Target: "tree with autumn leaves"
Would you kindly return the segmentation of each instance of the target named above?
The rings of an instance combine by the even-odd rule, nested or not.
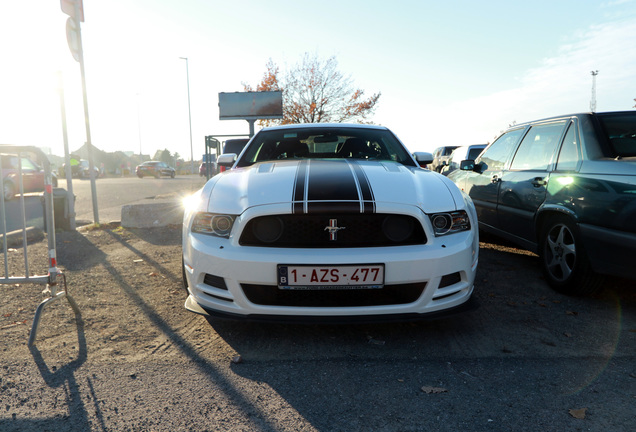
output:
[[[318,56],[305,53],[301,62],[290,69],[285,75],[281,76],[279,67],[270,59],[266,65],[267,69],[261,81],[254,90],[249,84],[243,83],[244,91],[283,91],[283,119],[273,120],[260,120],[259,125],[264,126],[275,124],[317,123],[331,122],[335,123],[346,122],[367,123],[374,112],[380,96],[380,92],[368,98],[364,98],[364,90],[354,89],[351,77],[343,75],[337,68],[338,64],[334,56],[322,61]]]

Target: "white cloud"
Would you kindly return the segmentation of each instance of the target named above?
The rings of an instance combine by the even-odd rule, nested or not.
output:
[[[445,105],[422,111],[416,128],[396,119],[393,129],[400,130],[399,134],[411,150],[431,150],[440,145],[462,145],[490,141],[501,131],[514,121],[518,123],[558,115],[589,111],[592,86],[591,70],[598,70],[596,89],[597,111],[629,110],[634,105],[633,100],[636,96],[636,38],[636,19],[630,18],[594,26],[577,36],[577,40],[560,47],[556,56],[544,59],[539,67],[529,70],[520,77],[518,87],[500,91],[486,96],[464,100],[452,101]]]

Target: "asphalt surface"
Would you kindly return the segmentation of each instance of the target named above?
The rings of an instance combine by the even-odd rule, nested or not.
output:
[[[126,205],[141,205],[155,202],[159,200],[177,200],[197,190],[205,184],[205,177],[187,175],[173,178],[165,177],[158,179],[151,177],[137,178],[136,176],[100,178],[96,180],[96,188],[98,215],[99,223],[107,223],[121,220],[121,208]],[[95,222],[95,215],[93,207],[93,198],[90,181],[85,179],[74,179],[72,187],[76,202],[75,207],[76,219],[80,225]],[[66,180],[59,180],[59,187],[68,190]]]
[[[198,176],[178,176],[173,179],[167,177],[158,179],[146,177],[140,179],[135,176],[126,177],[107,177],[96,179],[96,186],[97,216],[93,206],[93,196],[90,180],[86,179],[73,179],[72,187],[75,198],[75,217],[77,226],[92,224],[96,219],[101,223],[108,223],[122,220],[122,207],[128,205],[141,205],[166,201],[172,201],[179,200],[203,186],[206,178]],[[43,214],[43,202],[41,194],[33,193],[25,195],[25,214],[22,214],[20,199],[17,197],[5,203],[5,212],[0,215],[0,225],[6,213],[6,229],[8,233],[22,228],[23,218],[27,227],[34,227],[44,230],[45,220]],[[56,206],[63,202],[68,193],[69,189],[65,179],[60,179],[58,186],[62,193],[54,192],[57,198],[55,202]],[[64,214],[57,212],[56,217]]]
[[[59,232],[57,255],[82,314],[75,318],[65,301],[58,301],[45,311],[35,347],[29,350],[26,343],[35,308],[43,296],[41,287],[6,285],[0,298],[0,431],[561,431],[636,431],[636,286],[633,281],[609,280],[603,293],[592,298],[565,297],[551,290],[543,280],[537,256],[483,236],[474,298],[479,307],[469,312],[431,321],[406,323],[328,326],[271,324],[210,320],[185,311],[181,275],[179,227],[127,230],[114,224],[97,230],[86,227],[77,232]],[[46,268],[46,241],[28,247],[34,269]],[[19,264],[22,251],[16,250],[9,258]],[[152,180],[156,188],[171,179]]]

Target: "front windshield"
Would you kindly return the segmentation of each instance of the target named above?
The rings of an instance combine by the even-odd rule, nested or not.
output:
[[[394,161],[410,166],[416,166],[408,152],[390,131],[382,129],[344,127],[322,128],[305,128],[281,129],[261,131],[254,137],[249,146],[237,164],[238,167],[251,165],[258,162],[273,161],[292,159],[324,159],[347,158],[374,160]]]

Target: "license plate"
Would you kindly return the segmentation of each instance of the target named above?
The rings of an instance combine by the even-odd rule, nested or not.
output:
[[[355,289],[379,289],[383,287],[384,281],[384,264],[372,264],[368,265],[315,266],[295,265],[278,265],[278,285],[279,289],[300,290]]]

